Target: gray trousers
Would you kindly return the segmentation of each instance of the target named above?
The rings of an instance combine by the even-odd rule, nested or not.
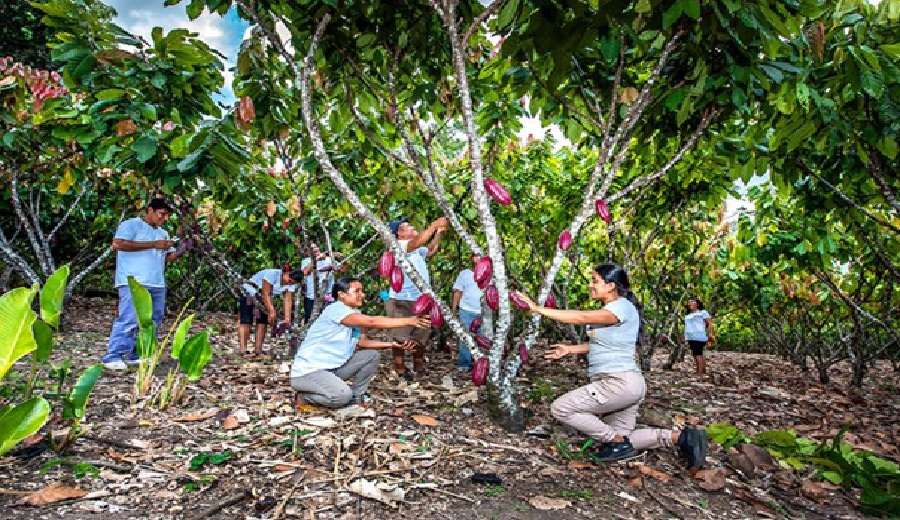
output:
[[[644,378],[639,371],[595,375],[594,382],[567,393],[555,400],[551,406],[551,413],[555,418],[592,438],[602,442],[609,442],[617,435],[627,436],[637,451],[663,447],[672,447],[671,430],[651,429],[635,430],[638,409],[644,397],[646,389]]]
[[[380,359],[378,350],[357,350],[345,364],[333,370],[321,370],[299,377],[291,378],[291,385],[305,401],[320,406],[331,408],[339,408],[347,405],[352,400],[365,394],[367,389],[377,370]],[[353,386],[348,386],[344,381],[349,378],[353,378]]]

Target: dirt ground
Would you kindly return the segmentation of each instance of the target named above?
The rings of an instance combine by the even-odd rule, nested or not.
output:
[[[186,401],[162,411],[131,399],[135,373],[105,371],[92,394],[84,424],[86,432],[64,458],[42,448],[43,443],[19,447],[0,459],[0,507],[4,519],[136,518],[467,519],[650,518],[859,518],[853,495],[826,483],[809,481],[808,474],[775,468],[735,468],[720,446],[711,446],[706,474],[691,477],[671,450],[657,450],[630,461],[596,467],[578,454],[584,440],[549,417],[549,402],[585,381],[585,367],[577,360],[533,363],[519,378],[529,434],[509,434],[486,420],[485,393],[456,371],[452,352],[431,350],[429,373],[412,384],[392,377],[387,353],[370,391],[376,402],[359,418],[320,409],[294,411],[288,380],[288,360],[270,359],[248,361],[235,355],[234,317],[207,314],[196,320],[194,329],[211,328],[215,355],[202,380],[186,389]],[[864,390],[849,389],[847,367],[836,366],[832,385],[818,385],[814,378],[772,356],[709,352],[710,378],[696,379],[687,363],[662,372],[663,352],[647,375],[648,393],[639,422],[668,429],[674,420],[700,425],[729,421],[750,434],[769,429],[791,428],[816,440],[833,436],[845,422],[854,425],[845,441],[893,460],[900,459],[896,439],[900,437],[900,376],[887,364],[875,366]],[[75,375],[100,359],[116,308],[113,300],[80,299],[67,310],[70,321],[54,356],[56,364],[71,356]],[[52,484],[81,496],[38,506],[18,504],[25,496]],[[474,473],[492,473],[502,481],[498,484],[473,484]],[[15,374],[7,380],[0,402],[10,401]],[[286,351],[286,345],[267,340],[270,351]],[[170,360],[159,369],[160,380],[172,364]],[[24,374],[29,366],[22,362],[13,369]]]

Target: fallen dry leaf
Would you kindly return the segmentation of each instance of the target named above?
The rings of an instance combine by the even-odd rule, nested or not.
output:
[[[644,481],[643,477],[639,476],[634,477],[634,478],[627,480],[627,484],[632,487],[638,489],[642,489],[644,486]]]
[[[725,470],[722,468],[716,468],[714,469],[710,469],[697,471],[693,477],[702,480],[700,487],[708,491],[716,491],[725,487]]]
[[[222,426],[224,430],[231,430],[236,428],[239,426],[239,422],[237,418],[232,415],[228,415],[223,422]]]
[[[74,487],[68,486],[60,482],[55,482],[21,499],[18,503],[24,505],[39,506],[75,498],[80,498],[87,495],[87,491]]]
[[[828,495],[828,491],[819,483],[809,480],[804,480],[801,487],[801,493],[808,498],[815,500],[820,500],[824,498]]]
[[[411,418],[417,423],[421,425],[433,427],[437,426],[437,421],[432,417],[424,415],[413,415]]]
[[[178,422],[194,422],[203,420],[208,419],[214,417],[217,413],[217,411],[211,411],[200,414],[196,414],[175,418],[171,420]]]
[[[559,498],[548,497],[538,495],[540,496],[531,497],[528,501],[534,508],[541,510],[555,510],[564,509],[571,505],[571,501]]]
[[[405,497],[405,492],[402,488],[396,487],[389,489],[384,489],[377,484],[374,480],[359,479],[348,484],[348,490],[364,497],[374,499],[392,506],[396,507],[398,502],[404,501]]]
[[[665,472],[658,470],[649,466],[643,465],[638,465],[638,470],[643,474],[657,479],[665,483],[669,482],[673,477]]]
[[[571,460],[568,464],[569,468],[574,470],[593,469],[597,467],[592,463],[587,461],[575,460]]]

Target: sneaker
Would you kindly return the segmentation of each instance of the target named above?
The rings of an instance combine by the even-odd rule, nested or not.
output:
[[[132,366],[137,365],[141,363],[141,359],[138,357],[132,357],[134,358],[128,357],[130,358],[124,359],[125,364],[129,366]]]
[[[457,371],[461,373],[467,373],[471,372],[471,367],[457,367]]]
[[[598,448],[594,458],[602,462],[610,462],[632,458],[638,455],[638,454],[627,436],[623,442],[609,442],[601,444]]]
[[[680,433],[677,443],[677,446],[680,456],[686,460],[688,469],[702,469],[704,465],[708,449],[708,436],[705,429],[687,428]]]
[[[128,366],[123,360],[119,359],[107,362],[102,363],[106,369],[120,371],[127,370]]]
[[[367,406],[372,405],[374,401],[372,397],[367,394],[361,394],[363,395],[353,397],[350,404],[355,404],[363,406]]]

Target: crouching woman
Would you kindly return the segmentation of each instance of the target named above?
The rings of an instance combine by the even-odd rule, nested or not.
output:
[[[378,367],[380,356],[376,349],[402,348],[410,350],[416,347],[414,343],[405,344],[369,339],[363,330],[372,328],[385,329],[410,327],[427,328],[431,326],[428,317],[416,317],[394,318],[366,315],[359,312],[364,300],[363,287],[357,278],[344,277],[334,283],[332,294],[335,302],[324,309],[308,331],[293,360],[291,371],[291,385],[297,392],[300,400],[316,405],[331,408],[339,408],[350,404],[367,402],[368,397],[366,393]],[[353,378],[353,385],[349,386],[344,380]]]

